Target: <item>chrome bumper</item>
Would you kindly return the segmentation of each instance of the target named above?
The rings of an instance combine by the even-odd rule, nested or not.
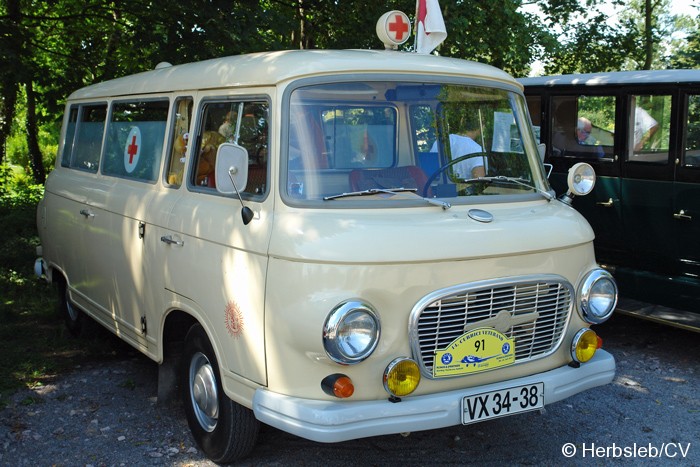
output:
[[[261,422],[301,437],[320,442],[338,442],[365,437],[442,428],[462,424],[461,401],[466,396],[540,382],[544,383],[544,404],[551,404],[586,390],[612,382],[615,375],[615,361],[613,356],[604,350],[599,350],[591,360],[577,368],[566,366],[534,375],[487,385],[441,393],[406,398],[396,404],[387,400],[348,402],[322,401],[286,396],[263,389],[257,389],[253,399],[253,408],[255,415]]]

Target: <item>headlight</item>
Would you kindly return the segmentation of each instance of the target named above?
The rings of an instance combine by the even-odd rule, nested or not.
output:
[[[602,269],[597,269],[588,273],[581,285],[579,291],[579,310],[581,315],[584,320],[592,324],[602,323],[608,319],[614,310],[617,302],[617,288],[616,283],[612,276],[606,271]]]
[[[358,363],[369,357],[376,347],[380,333],[380,325],[376,314],[369,304],[356,300],[349,300],[338,305],[330,312],[324,325],[323,334],[323,339],[325,351],[332,360],[341,364],[353,364]]]

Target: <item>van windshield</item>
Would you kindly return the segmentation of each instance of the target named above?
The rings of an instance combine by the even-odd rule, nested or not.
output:
[[[423,198],[442,198],[454,202],[470,200],[492,201],[494,195],[522,195],[540,192],[548,189],[525,112],[524,99],[514,92],[492,87],[423,83],[355,81],[299,87],[291,93],[289,122],[286,155],[286,197],[291,200],[310,201],[366,203],[381,200],[418,202]]]

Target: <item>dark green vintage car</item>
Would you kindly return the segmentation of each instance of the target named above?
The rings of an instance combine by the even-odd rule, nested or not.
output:
[[[593,166],[597,175],[597,184],[591,196],[575,198],[573,204],[587,219],[595,231],[596,258],[616,277],[622,298],[618,310],[700,331],[700,70],[658,70],[552,76],[522,79],[532,122],[541,142],[546,144],[545,163],[552,166],[550,181],[557,193],[565,190],[568,169],[577,162],[585,161]]]

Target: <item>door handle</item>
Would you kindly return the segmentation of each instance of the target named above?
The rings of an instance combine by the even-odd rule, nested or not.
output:
[[[678,213],[674,213],[673,215],[674,219],[683,220],[692,220],[692,216],[687,215],[684,210],[680,210]]]
[[[184,241],[180,240],[172,239],[174,238],[170,235],[166,235],[168,236],[163,236],[161,237],[161,241],[167,244],[171,245],[184,246]]]
[[[84,216],[86,218],[94,218],[95,216],[95,215],[91,210],[87,209],[82,209],[81,211],[80,209],[80,214]]]
[[[612,198],[608,198],[610,199],[606,201],[597,202],[596,205],[601,206],[607,208],[613,207],[614,203],[614,202]]]

